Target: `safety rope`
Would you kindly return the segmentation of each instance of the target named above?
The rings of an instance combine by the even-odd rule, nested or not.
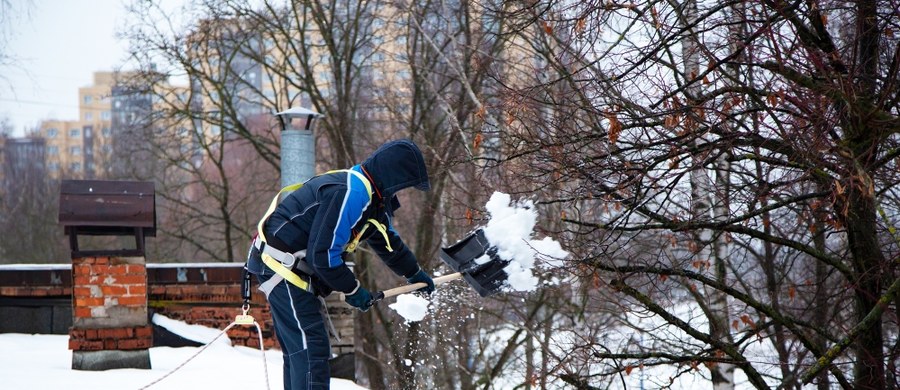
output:
[[[249,305],[245,304],[242,308],[242,314],[236,316],[235,320],[232,322],[209,342],[202,346],[199,350],[178,366],[158,379],[138,389],[143,390],[149,388],[165,379],[179,370],[205,350],[220,337],[237,324],[247,326],[254,325],[257,331],[258,338],[263,362],[266,385],[266,389],[270,390],[268,369],[263,342],[262,333],[260,326],[253,317],[247,314],[249,310]]]

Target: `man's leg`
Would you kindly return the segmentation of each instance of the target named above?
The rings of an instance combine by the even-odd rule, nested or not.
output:
[[[282,350],[283,354],[283,385],[285,390],[291,390],[290,383],[291,385],[291,378],[290,374],[292,371],[288,354],[287,350],[283,348]],[[273,322],[275,329],[275,335],[279,345],[285,345],[285,341],[281,337],[282,333],[288,333],[285,331],[279,331],[279,322],[274,318],[275,316],[273,314]]]
[[[312,390],[329,389],[330,373],[328,362],[330,355],[330,346],[327,331],[320,310],[320,302],[315,296],[287,282],[280,282],[272,291],[268,297],[278,339],[284,354],[285,364],[285,390]]]

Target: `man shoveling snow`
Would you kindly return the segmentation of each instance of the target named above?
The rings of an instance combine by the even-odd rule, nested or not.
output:
[[[385,143],[362,163],[345,170],[333,171],[314,177],[303,184],[287,187],[281,191],[290,193],[279,204],[277,195],[267,214],[262,218],[247,261],[247,271],[256,275],[269,303],[278,339],[284,354],[285,389],[327,388],[330,376],[328,361],[331,354],[326,324],[331,324],[321,299],[333,291],[343,292],[347,303],[364,312],[378,300],[358,280],[343,261],[343,254],[355,250],[360,241],[366,241],[371,249],[397,274],[406,278],[409,283],[422,283],[416,287],[430,293],[434,288],[434,281],[420,267],[415,256],[403,242],[391,225],[393,213],[400,206],[395,193],[408,187],[426,191],[430,186],[422,153],[414,143],[407,139]]]

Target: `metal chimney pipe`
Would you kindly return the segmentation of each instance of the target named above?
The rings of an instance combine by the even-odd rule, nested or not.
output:
[[[281,137],[281,187],[308,180],[315,175],[315,140],[313,136],[314,122],[324,116],[314,111],[304,108],[296,107],[274,114],[280,118],[283,125]],[[301,127],[294,126],[295,119],[298,123]]]

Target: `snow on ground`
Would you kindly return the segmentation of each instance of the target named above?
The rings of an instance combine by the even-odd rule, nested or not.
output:
[[[606,378],[607,382],[590,384],[600,387],[617,390],[636,389],[657,389],[664,388],[672,390],[713,389],[709,369],[701,364],[692,370],[687,362],[680,367],[674,364],[654,365],[654,359],[640,360],[619,360],[620,367],[611,367],[617,362],[610,359],[600,360],[586,355],[592,352],[592,345],[600,348],[597,352],[663,352],[684,353],[671,345],[697,345],[696,341],[681,329],[667,323],[660,317],[636,307],[624,312],[624,319],[617,321],[596,320],[605,323],[604,327],[586,326],[591,323],[590,317],[574,328],[566,319],[559,319],[546,339],[552,361],[549,366],[558,366],[577,371],[584,376],[597,375],[630,366],[626,373]],[[772,388],[777,387],[781,376],[777,352],[769,339],[752,338],[742,345],[744,354],[765,377]],[[526,364],[524,342],[513,354],[523,358],[511,359],[502,376],[493,381],[494,388],[501,389],[513,388],[525,382]],[[520,326],[513,324],[506,324],[495,328],[483,329],[481,337],[489,347],[491,357],[499,355]],[[702,311],[697,305],[678,301],[669,307],[670,312],[700,331],[708,333],[708,324]],[[749,390],[753,388],[744,372],[737,368],[734,377],[737,390]],[[572,389],[570,385],[551,383],[549,389]],[[541,367],[539,351],[535,356],[534,367]],[[636,327],[654,330],[646,333],[636,331]],[[813,389],[816,385],[804,385],[803,389]],[[736,339],[745,335],[735,332]],[[589,359],[591,364],[582,364]],[[540,339],[546,335],[535,335]]]
[[[162,377],[197,353],[200,347],[155,347],[150,349],[151,370],[133,369],[121,369],[102,371],[80,371],[71,369],[72,353],[68,348],[68,335],[35,335],[8,333],[0,335],[0,375],[5,389],[38,389],[111,390],[140,389]],[[229,345],[222,336],[178,371],[148,389],[210,389],[223,390],[232,389],[249,390],[266,389],[266,381],[262,355],[258,349]],[[282,356],[279,350],[267,350],[265,355],[271,390],[283,389],[282,374]],[[332,378],[331,390],[366,390],[350,381]],[[194,326],[165,318],[167,329],[176,333]]]
[[[155,312],[151,319],[152,323],[162,327],[188,340],[194,341],[203,344],[208,344],[214,341],[222,331],[215,329],[200,325],[196,325],[188,324],[184,322],[171,319]],[[231,345],[231,340],[223,336],[218,342]]]

